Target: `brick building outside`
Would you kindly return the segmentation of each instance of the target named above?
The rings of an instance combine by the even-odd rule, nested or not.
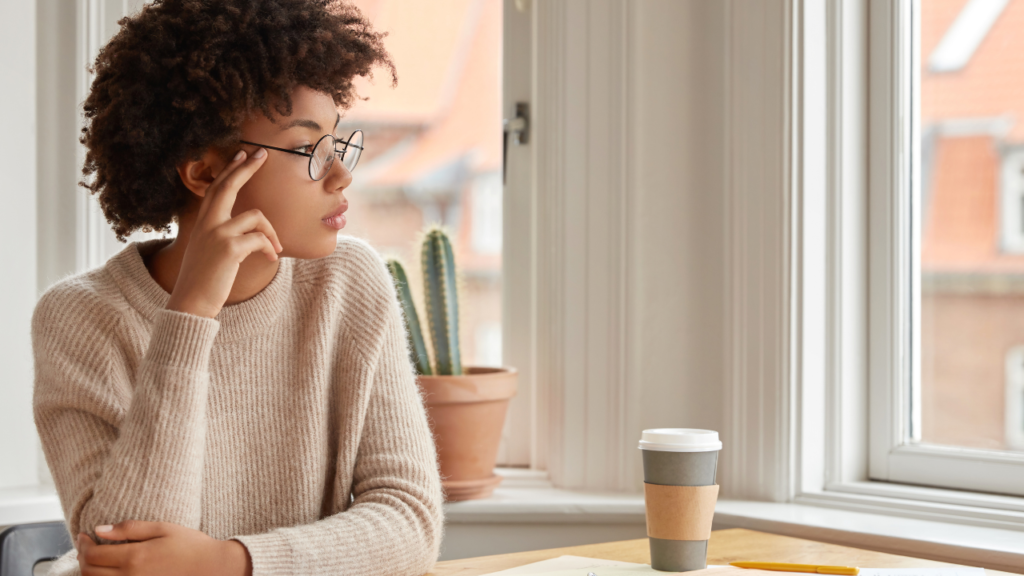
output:
[[[921,3],[921,157],[922,215],[921,219],[922,441],[963,447],[1024,450],[1024,33],[1024,1],[927,0]]]

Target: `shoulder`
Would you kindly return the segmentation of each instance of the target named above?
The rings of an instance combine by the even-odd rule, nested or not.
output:
[[[66,342],[70,340],[91,341],[95,344],[110,339],[114,325],[120,322],[123,311],[118,302],[119,291],[104,266],[82,273],[64,278],[47,289],[38,301],[33,311],[31,327],[33,341],[36,346],[50,342]]]
[[[384,298],[389,299],[394,295],[394,286],[384,258],[365,240],[348,236],[339,236],[335,251],[329,256],[314,260],[297,261],[295,271],[295,281],[305,283],[329,284],[332,288],[340,290],[349,295],[372,299]]]
[[[123,386],[125,363],[118,361],[121,351],[123,312],[115,301],[116,286],[106,270],[99,268],[85,273],[63,279],[48,289],[37,302],[32,316],[31,335],[34,369],[33,405],[38,418],[41,411],[62,406],[70,400],[78,407],[91,406],[102,414],[111,414],[109,402],[112,391],[119,398],[126,398],[126,390]]]
[[[126,342],[132,330],[125,318],[127,306],[108,270],[103,267],[58,281],[42,295],[34,308],[31,325],[31,337],[34,368],[33,405],[36,424],[41,433],[52,433],[55,413],[71,408],[92,413],[111,424],[117,423],[130,403],[132,385],[129,376],[132,363],[127,357],[129,347]]]
[[[385,260],[376,249],[363,239],[349,236],[340,236],[334,253],[326,259],[330,263],[344,267],[347,271],[369,280],[378,281],[390,278],[388,274]]]
[[[338,312],[354,330],[358,331],[363,339],[376,340],[369,332],[381,336],[389,318],[396,314],[400,314],[395,286],[384,258],[365,240],[348,236],[339,236],[335,251],[331,255],[315,260],[301,260],[296,262],[294,276],[295,283],[315,285],[317,291],[329,294]]]

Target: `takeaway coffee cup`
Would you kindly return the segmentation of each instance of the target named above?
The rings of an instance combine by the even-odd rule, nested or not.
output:
[[[644,466],[647,531],[649,538],[652,568],[659,571],[680,572],[706,568],[707,547],[718,489],[716,478],[718,456],[722,446],[716,431],[695,429],[653,429],[643,431],[640,443]]]

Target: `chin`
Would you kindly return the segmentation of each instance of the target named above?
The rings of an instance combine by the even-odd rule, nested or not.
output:
[[[288,256],[300,259],[315,259],[327,257],[336,251],[337,244],[337,234],[330,234],[323,238],[319,238],[314,242],[310,242],[304,245],[303,249],[295,251]]]

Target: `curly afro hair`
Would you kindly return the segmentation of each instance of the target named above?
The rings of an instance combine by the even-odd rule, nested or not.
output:
[[[241,122],[256,112],[291,115],[291,93],[299,84],[332,96],[339,108],[348,109],[357,97],[352,82],[357,75],[372,78],[372,69],[379,65],[389,70],[393,86],[398,82],[394,65],[382,42],[387,33],[376,32],[358,9],[339,0],[155,0],[136,15],[119,20],[120,30],[100,52],[92,69],[96,77],[84,105],[85,123],[80,141],[88,148],[81,185],[97,195],[105,215],[120,240],[137,230],[165,230],[190,201],[191,193],[181,181],[175,167],[183,161],[199,159],[209,148],[223,150],[239,139]]]

